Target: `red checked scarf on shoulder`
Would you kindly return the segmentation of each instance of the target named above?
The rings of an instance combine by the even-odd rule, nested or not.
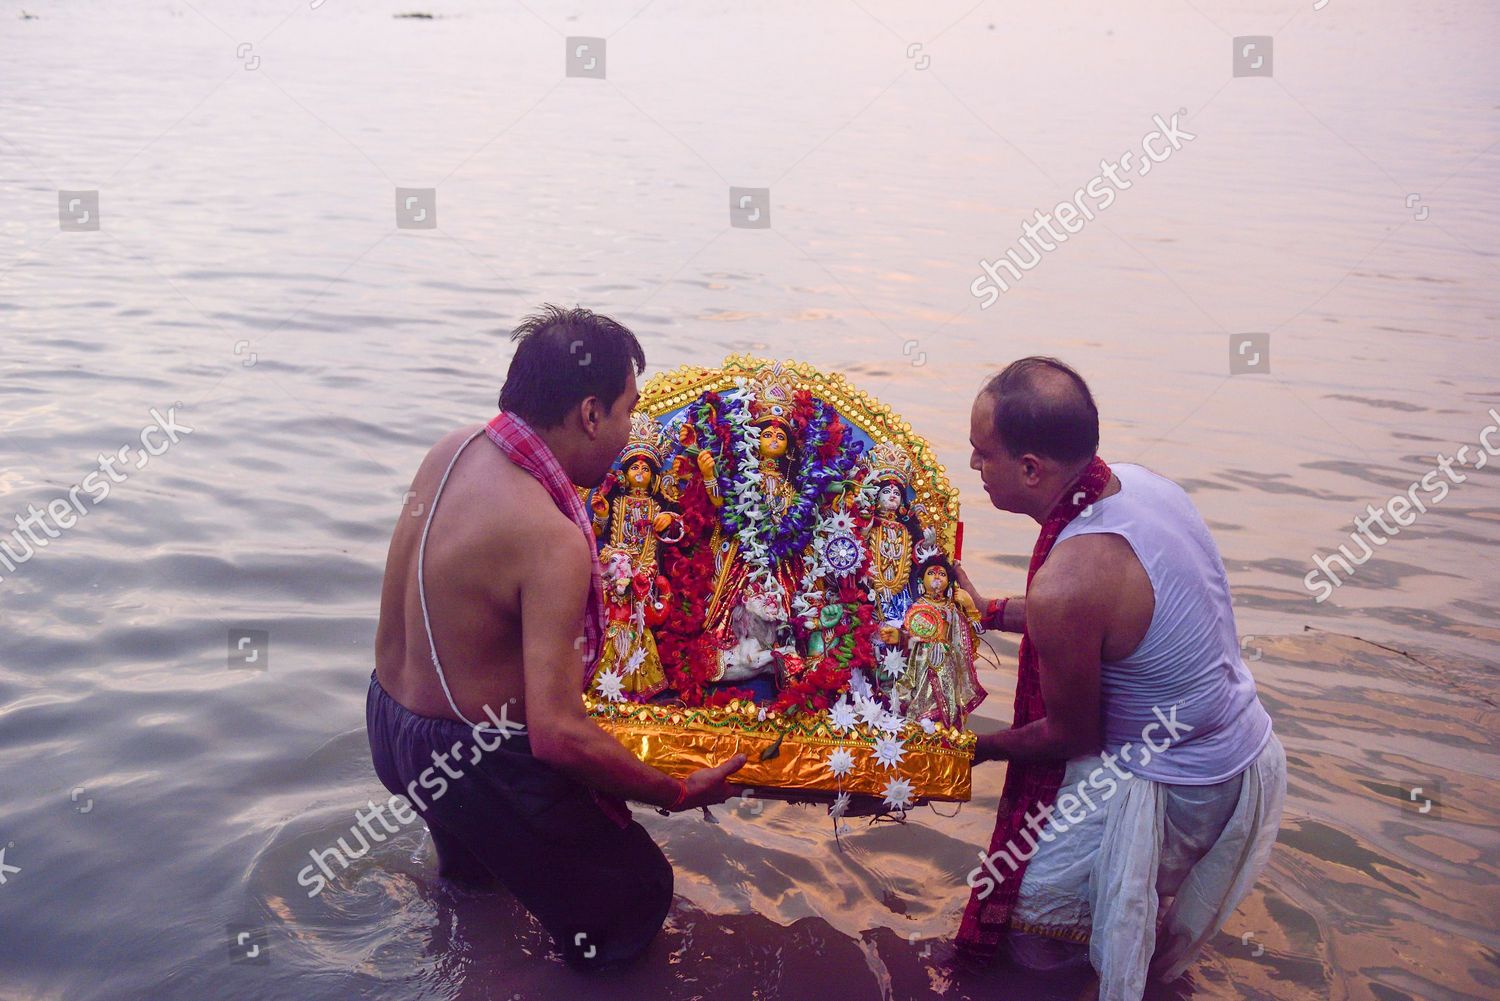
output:
[[[524,420],[510,412],[500,412],[486,427],[487,435],[513,463],[532,476],[542,485],[557,508],[574,522],[587,540],[591,559],[591,582],[583,617],[583,684],[587,689],[597,668],[605,627],[601,569],[590,519],[577,490],[548,445]],[[622,827],[629,823],[630,813],[623,801],[596,792],[595,800],[606,814]]]
[[[1065,762],[1009,762],[989,851],[991,855],[1010,844],[1025,826],[1026,815],[1054,803],[1064,772]],[[983,899],[975,888],[964,912],[955,945],[971,956],[986,958],[995,953],[1015,905],[1028,861],[1020,860],[1020,866]],[[1078,480],[1048,515],[1033,549],[1027,577],[1027,587],[1046,560],[1063,529],[1083,510],[1097,501],[1111,479],[1111,467],[1095,455]],[[1023,632],[1019,653],[1019,664],[1012,730],[1046,717],[1046,709],[1041,693],[1038,657],[1029,637]]]

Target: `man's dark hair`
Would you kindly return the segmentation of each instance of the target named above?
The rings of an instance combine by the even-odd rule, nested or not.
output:
[[[1031,356],[1013,362],[986,383],[982,391],[995,398],[994,426],[1002,445],[1013,458],[1030,453],[1067,463],[1087,460],[1097,453],[1099,441],[1098,411],[1090,390],[1081,376],[1068,365],[1052,357]]]
[[[559,426],[567,412],[588,396],[597,396],[609,411],[624,391],[632,364],[637,375],[645,369],[644,353],[635,335],[619,322],[581,307],[566,309],[548,303],[523,319],[510,338],[518,343],[499,397],[499,409],[514,413],[536,429]]]

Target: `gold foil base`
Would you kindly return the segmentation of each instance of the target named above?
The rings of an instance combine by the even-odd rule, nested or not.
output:
[[[883,797],[892,778],[910,781],[912,801],[968,801],[971,797],[971,772],[976,736],[971,732],[939,726],[930,734],[911,722],[895,735],[904,741],[902,757],[891,769],[879,763],[874,754],[876,739],[884,734],[860,723],[845,733],[834,732],[826,712],[810,716],[770,714],[762,721],[754,704],[737,700],[722,708],[696,708],[624,702],[614,703],[585,698],[586,707],[595,721],[641,760],[680,779],[701,768],[716,765],[737,753],[745,753],[749,760],[730,780],[738,785],[835,793],[839,791]],[[850,751],[854,766],[840,778],[828,769],[830,754],[839,747]],[[762,762],[759,755],[776,743],[779,735],[782,739],[777,756]]]

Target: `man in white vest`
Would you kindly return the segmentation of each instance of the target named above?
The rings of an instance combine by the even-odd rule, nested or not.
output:
[[[1033,357],[1014,362],[984,385],[971,410],[972,463],[994,508],[1030,516],[1043,526],[1024,595],[986,598],[959,566],[955,576],[985,615],[985,626],[1024,634],[1013,727],[980,738],[975,762],[1009,762],[996,834],[967,879],[972,892],[957,944],[970,955],[988,956],[1004,942],[1022,960],[1047,952],[1046,939],[1086,943],[1105,999],[1140,999],[1148,974],[1174,980],[1251,889],[1276,840],[1286,786],[1285,755],[1242,659],[1227,578],[1217,547],[1187,494],[1173,482],[1138,465],[1106,465],[1098,456],[1098,410],[1083,378],[1056,359]]]

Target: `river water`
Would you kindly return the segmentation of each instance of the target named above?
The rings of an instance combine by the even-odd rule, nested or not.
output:
[[[932,440],[965,496],[966,565],[988,591],[1019,591],[1036,526],[989,509],[967,464],[967,408],[984,374],[1025,353],[1055,353],[1080,367],[1100,398],[1107,460],[1143,462],[1186,485],[1213,530],[1233,579],[1246,656],[1289,755],[1290,787],[1281,838],[1266,874],[1171,997],[1441,999],[1500,995],[1500,776],[1495,705],[1500,523],[1494,469],[1473,468],[1497,393],[1498,10],[1488,3],[1145,1],[1065,5],[613,3],[37,2],[0,13],[0,493],[5,521],[63,496],[172,407],[179,440],[141,466],[126,463],[86,514],[0,582],[0,998],[736,998],[1079,997],[1088,977],[954,973],[946,958],[976,850],[987,841],[1004,769],[980,768],[972,804],[834,835],[821,811],[773,803],[718,808],[718,822],[638,813],[676,865],[678,902],[649,958],[626,974],[585,980],[566,970],[515,903],[443,885],[419,829],[391,836],[311,900],[295,874],[377,796],[361,716],[386,543],[419,457],[445,430],[490,416],[509,353],[505,332],[537,302],[583,302],[639,332],[653,373],[742,351],[840,369]],[[1067,200],[1153,130],[1157,114],[1191,135],[981,309],[978,262],[1016,247],[1032,211]],[[1303,580],[1372,505],[1404,492],[1467,444],[1468,472],[1320,603]],[[1007,724],[1016,648],[995,641],[978,728]],[[605,40],[604,78],[563,75],[573,36]],[[760,228],[730,225],[729,187],[769,188]],[[398,228],[394,188],[435,189],[409,216],[435,228]]]

